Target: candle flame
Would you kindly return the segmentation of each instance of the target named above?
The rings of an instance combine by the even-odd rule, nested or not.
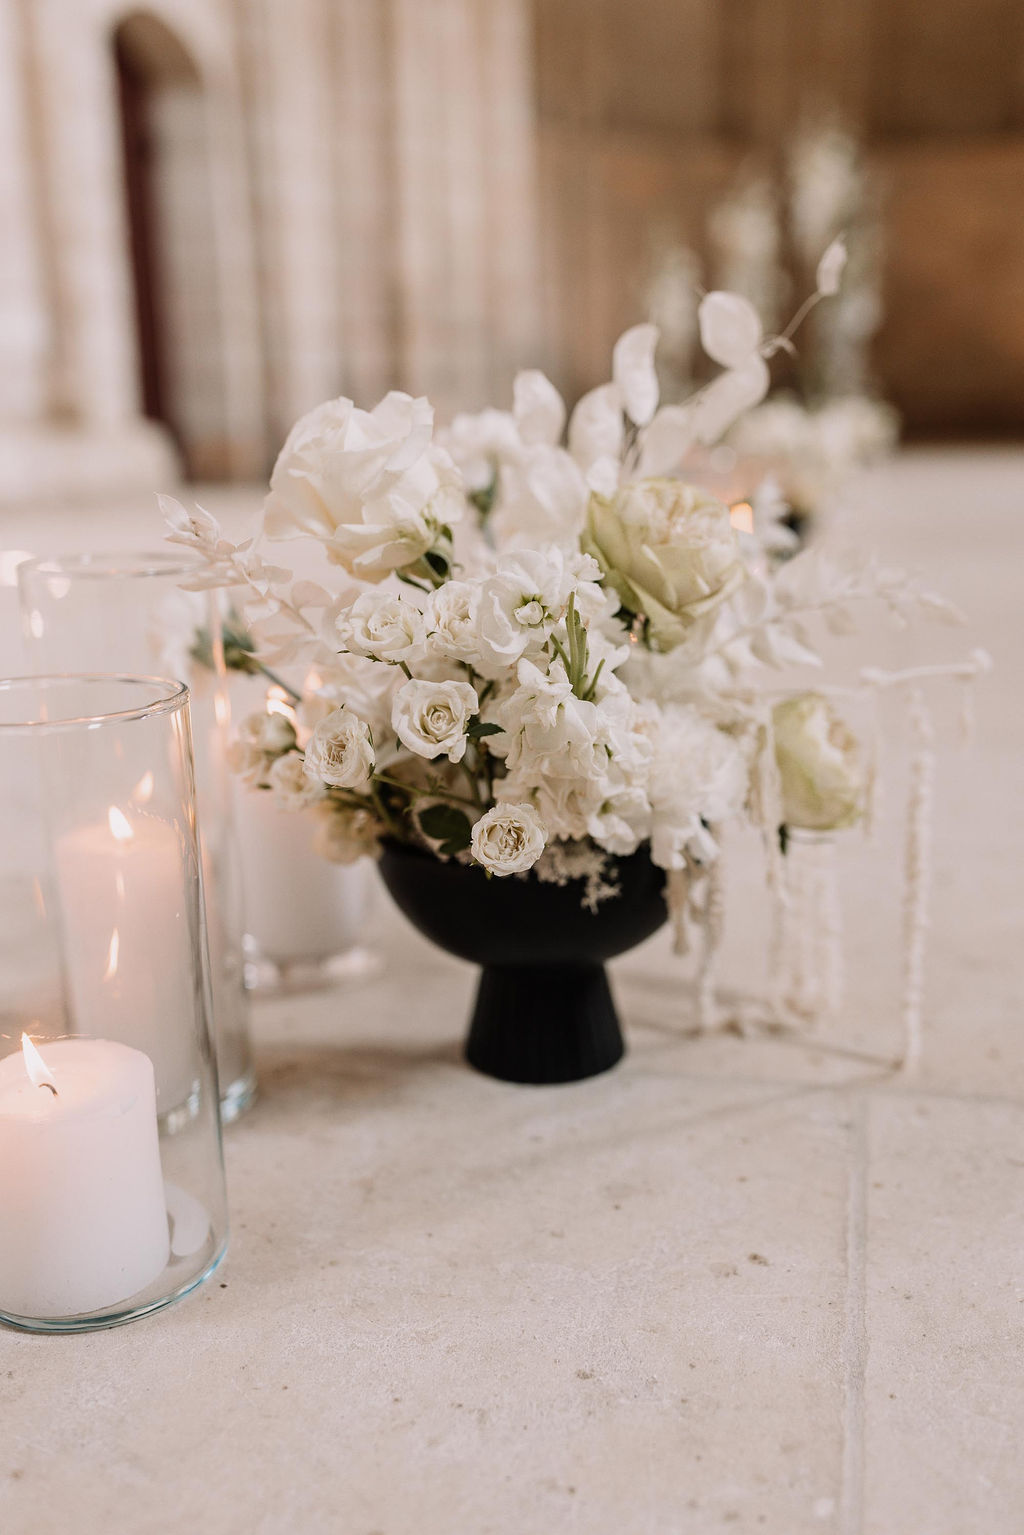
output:
[[[286,692],[275,685],[268,690],[266,704],[268,714],[282,715],[294,725],[296,721],[296,714]]]
[[[754,524],[753,509],[750,503],[744,501],[733,504],[730,510],[730,520],[733,527],[742,533],[752,534],[754,530]]]
[[[224,693],[217,693],[214,699],[214,710],[216,722],[220,726],[226,726],[230,721],[230,701]]]
[[[132,793],[133,802],[140,806],[147,804],[152,797],[155,783],[153,771],[147,771],[139,781]]]
[[[124,814],[116,806],[111,806],[108,811],[108,822],[111,833],[117,841],[122,842],[133,840],[134,835],[131,826]]]
[[[35,1087],[49,1087],[56,1097],[56,1089],[53,1084],[53,1073],[48,1067],[27,1033],[23,1033],[21,1039],[22,1050],[26,1073]]]
[[[315,668],[311,668],[308,673],[305,682],[305,690],[316,692],[323,684],[323,680],[321,674]]]
[[[119,929],[113,928],[108,951],[107,962],[103,977],[104,982],[112,980],[117,974],[119,954]]]

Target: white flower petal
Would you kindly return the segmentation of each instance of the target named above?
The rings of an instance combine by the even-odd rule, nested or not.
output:
[[[637,426],[644,426],[651,420],[657,408],[659,397],[659,387],[654,361],[659,335],[658,327],[645,323],[633,327],[622,335],[616,343],[613,352],[613,380],[620,392],[626,413]]]
[[[749,357],[743,366],[730,369],[712,382],[694,404],[694,432],[698,441],[707,446],[716,443],[739,416],[763,399],[770,382],[769,370],[764,360],[756,354]]]
[[[614,383],[601,386],[587,393],[581,398],[573,412],[569,428],[569,449],[576,462],[585,471],[598,459],[604,457],[621,458],[624,438],[623,402],[620,388]]]
[[[698,314],[701,342],[705,351],[713,360],[730,369],[743,366],[757,351],[763,336],[761,321],[757,311],[749,301],[738,294],[717,290],[706,294],[699,304]]]
[[[639,477],[658,477],[677,469],[696,438],[695,409],[688,405],[667,405],[658,410],[643,434],[641,441],[639,468]]]
[[[841,279],[847,260],[847,249],[844,235],[840,235],[830,243],[819,261],[816,274],[816,282],[817,290],[822,296],[829,297],[838,293]]]
[[[566,407],[559,392],[540,370],[524,370],[517,374],[513,386],[513,415],[523,443],[554,445],[560,440],[566,419]]]

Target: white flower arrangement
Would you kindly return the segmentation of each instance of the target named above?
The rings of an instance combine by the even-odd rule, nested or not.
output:
[[[949,617],[949,607],[900,573],[805,552],[781,567],[767,557],[776,531],[772,515],[735,526],[730,509],[685,476],[688,455],[700,455],[765,397],[772,355],[789,346],[798,319],[838,287],[845,252],[837,241],[819,263],[817,290],[783,335],[766,337],[753,305],[733,293],[709,292],[698,309],[702,344],[721,372],[684,404],[659,406],[653,325],[628,330],[614,348],[611,380],[582,398],[570,417],[555,387],[537,371],[516,377],[511,411],[487,410],[436,432],[429,402],[393,391],[370,413],[343,399],[323,404],[295,425],[274,468],[261,538],[313,540],[344,579],[322,586],[267,563],[252,541],[230,544],[209,514],[161,497],[173,541],[198,551],[206,563],[196,585],[248,588],[247,621],[259,665],[316,667],[316,691],[294,695],[294,720],[263,716],[242,725],[232,763],[251,785],[272,788],[282,805],[319,810],[324,855],[346,862],[388,837],[508,878],[530,872],[559,881],[586,867],[589,891],[613,892],[602,865],[645,846],[678,891],[715,860],[720,828],[743,816],[758,822],[776,849],[780,822],[796,803],[819,824],[845,825],[862,813],[864,783],[848,765],[849,744],[819,701],[778,714],[780,668],[820,666],[816,636],[852,630],[858,609]]]

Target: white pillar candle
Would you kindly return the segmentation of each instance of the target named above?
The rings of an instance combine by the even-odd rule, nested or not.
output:
[[[370,870],[368,860],[349,867],[332,863],[318,854],[313,846],[318,823],[314,812],[280,810],[271,792],[241,789],[236,806],[236,821],[239,829],[247,930],[257,942],[261,955],[277,965],[308,964],[347,952],[359,943],[365,924],[370,893]]]
[[[110,1040],[71,1038],[45,1044],[45,1063],[33,1082],[22,1051],[0,1060],[0,1309],[12,1315],[41,1320],[85,1314],[127,1301],[159,1277],[169,1258],[168,1222],[160,1159],[153,1064],[143,1052]]]
[[[164,1113],[182,1104],[194,1090],[191,1030],[181,1022],[194,1014],[193,970],[183,863],[174,826],[133,808],[128,813],[112,805],[104,822],[75,828],[56,839],[55,864],[61,902],[68,997],[76,1033],[119,1038],[143,1050],[154,1062],[159,1108]]]

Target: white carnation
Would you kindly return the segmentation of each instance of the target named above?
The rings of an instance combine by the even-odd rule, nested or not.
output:
[[[706,828],[733,818],[741,812],[748,790],[748,768],[739,744],[689,706],[666,705],[658,722],[648,790],[652,808],[652,859],[659,866],[672,869],[684,867],[688,850],[707,851],[708,843]]]
[[[477,692],[468,683],[452,681],[436,682],[413,679],[405,683],[395,695],[392,712],[392,725],[403,745],[416,755],[430,759],[444,755],[453,763],[459,763],[465,754],[467,743],[466,730],[471,717],[479,711]]]
[[[305,771],[303,755],[297,751],[291,751],[275,760],[266,776],[278,807],[287,811],[298,811],[315,804],[323,798],[326,792],[323,784],[310,778]]]
[[[500,877],[522,873],[530,869],[543,851],[547,836],[546,828],[535,810],[528,804],[502,803],[487,811],[473,827],[471,848],[474,859],[491,873]]]
[[[371,591],[363,593],[336,617],[334,625],[337,636],[348,651],[362,657],[393,663],[418,661],[424,655],[426,626],[424,615],[414,602],[397,594]]]
[[[369,729],[365,722],[347,708],[338,708],[317,724],[305,749],[305,772],[311,778],[333,787],[361,791],[368,786],[372,776],[375,760]]]

